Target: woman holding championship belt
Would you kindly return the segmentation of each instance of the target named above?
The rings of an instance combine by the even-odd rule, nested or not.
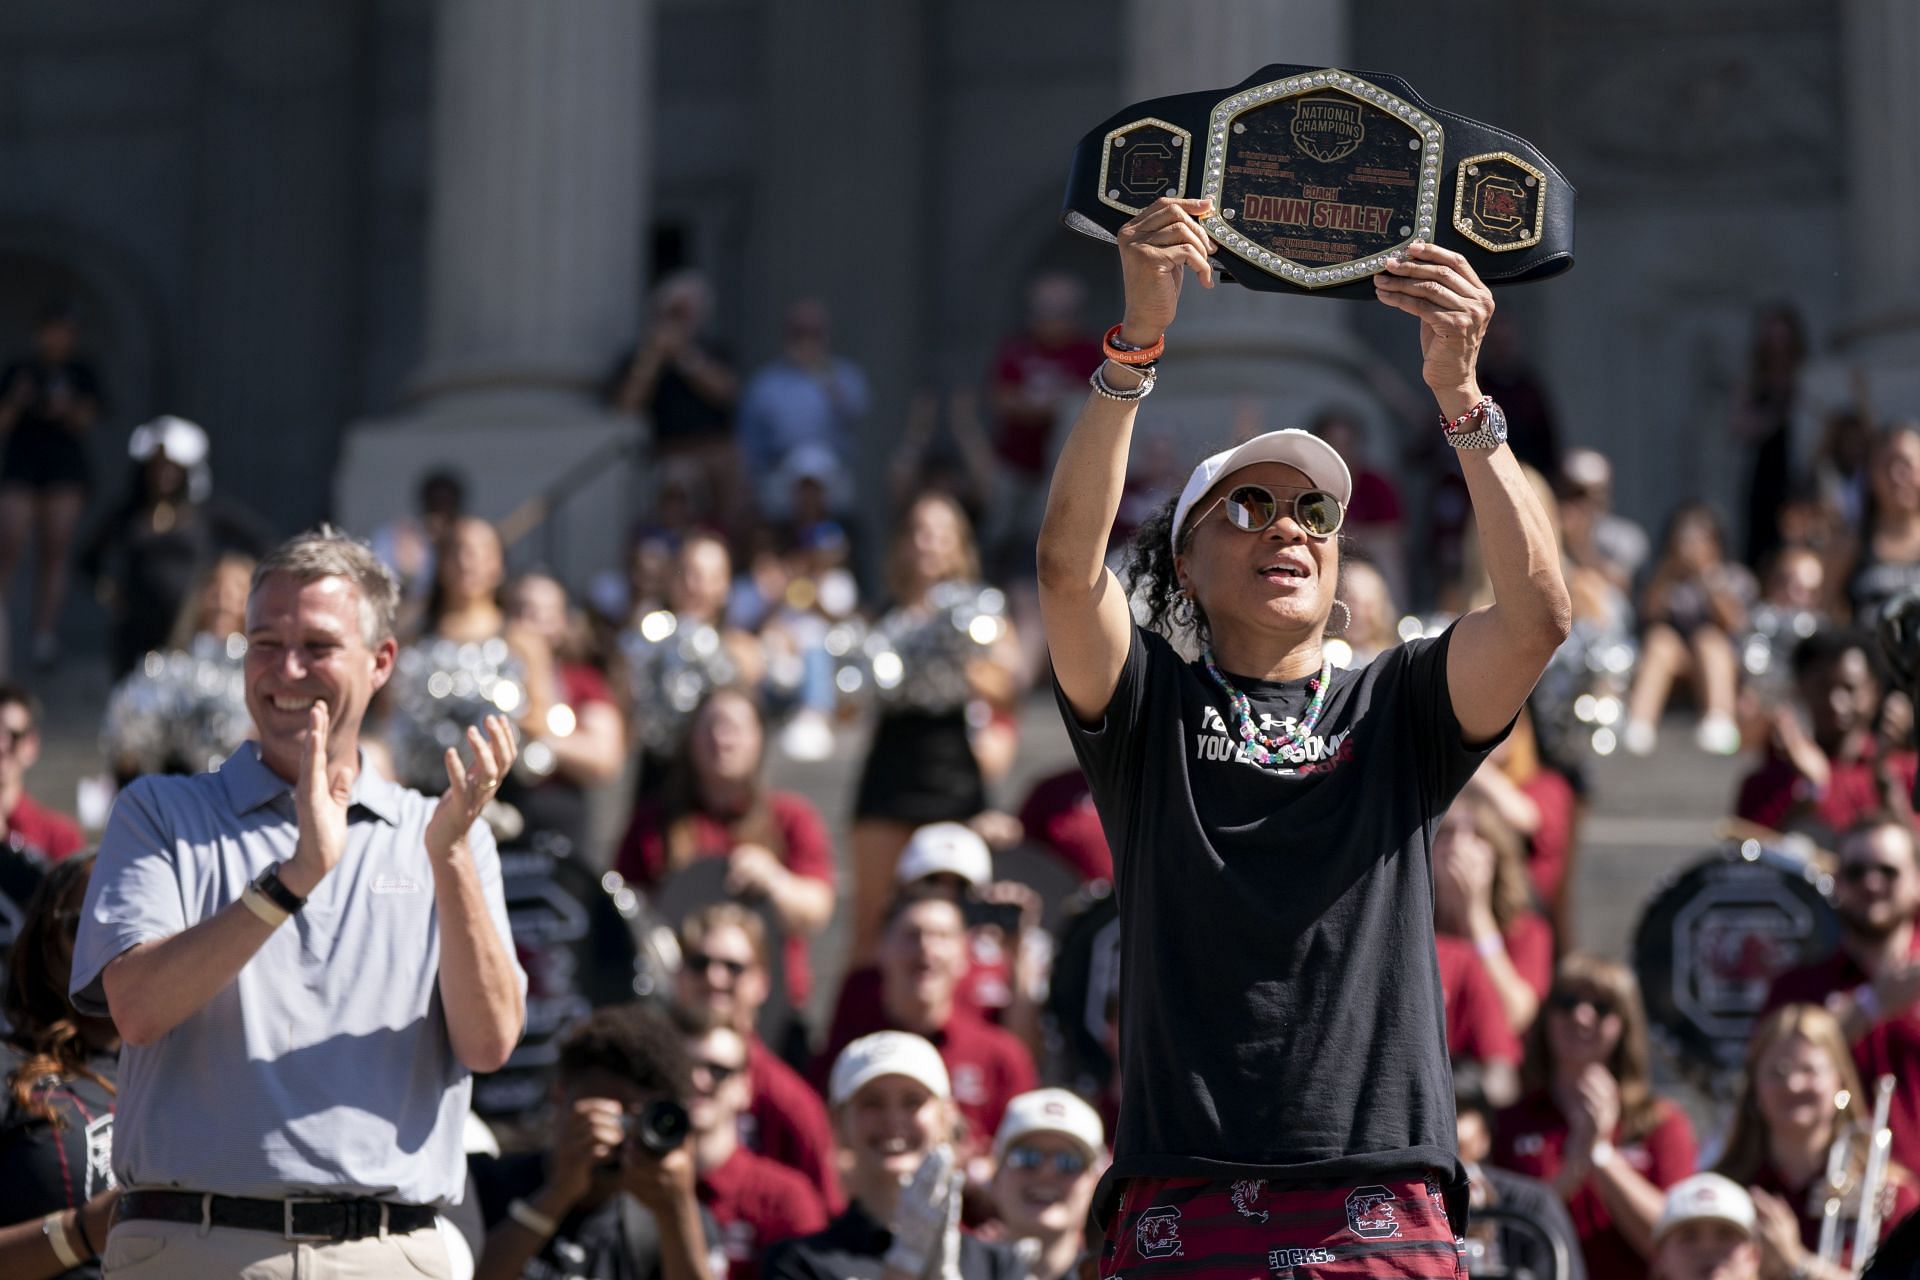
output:
[[[1496,602],[1354,670],[1333,670],[1322,653],[1340,565],[1338,534],[1350,488],[1349,469],[1332,447],[1300,430],[1273,431],[1200,462],[1182,490],[1137,535],[1130,568],[1148,623],[1136,626],[1126,589],[1102,562],[1124,481],[1137,401],[1150,392],[1187,271],[1213,285],[1205,201],[1163,198],[1118,232],[1127,307],[1056,467],[1037,555],[1043,615],[1061,707],[1113,849],[1121,924],[1120,1052],[1124,1085],[1112,1168],[1098,1203],[1107,1228],[1102,1275],[1240,1276],[1309,1270],[1317,1277],[1442,1277],[1462,1274],[1455,1242],[1465,1224],[1466,1182],[1455,1148],[1451,1084],[1433,939],[1430,846],[1438,819],[1509,725],[1569,627],[1569,604],[1549,523],[1504,440],[1504,416],[1476,387],[1476,356],[1494,306],[1489,291],[1459,254],[1416,241],[1375,278],[1379,299],[1419,319],[1424,371],[1462,465]],[[1175,642],[1199,649],[1198,662],[1180,657]]]

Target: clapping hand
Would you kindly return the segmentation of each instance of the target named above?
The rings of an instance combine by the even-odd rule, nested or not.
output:
[[[930,1151],[900,1193],[891,1224],[892,1243],[884,1259],[886,1271],[933,1280],[958,1271],[958,1229],[964,1177],[951,1147],[943,1143]]]
[[[324,701],[315,700],[310,710],[308,728],[303,740],[299,771],[294,791],[298,834],[295,854],[279,875],[284,885],[299,897],[306,898],[343,857],[347,840],[347,818],[353,783],[353,768],[346,764],[335,764],[329,759],[330,709]]]
[[[430,818],[425,837],[428,854],[437,861],[443,860],[464,842],[471,827],[477,822],[504,780],[518,753],[513,728],[504,716],[491,715],[486,718],[484,736],[479,728],[469,727],[466,738],[473,754],[472,764],[463,767],[458,749],[450,746],[444,755],[449,784]]]

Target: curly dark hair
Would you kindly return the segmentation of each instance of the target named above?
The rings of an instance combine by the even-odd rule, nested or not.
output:
[[[558,1073],[563,1080],[596,1068],[624,1078],[645,1092],[664,1094],[684,1104],[689,1095],[691,1074],[689,1055],[680,1032],[669,1014],[656,1005],[639,1002],[603,1007],[579,1023],[566,1035],[559,1049]]]
[[[30,898],[12,952],[12,963],[0,994],[0,1014],[11,1029],[8,1040],[24,1054],[21,1064],[6,1080],[7,1096],[15,1110],[58,1126],[60,1117],[41,1086],[47,1077],[86,1078],[114,1094],[115,1083],[95,1072],[88,1063],[93,1052],[67,995],[74,941],[94,859],[90,851],[55,863]]]

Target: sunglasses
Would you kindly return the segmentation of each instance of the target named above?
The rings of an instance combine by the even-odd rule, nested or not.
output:
[[[1243,483],[1216,500],[1215,505],[1224,507],[1227,518],[1233,526],[1245,532],[1256,533],[1269,528],[1283,513],[1282,500],[1272,490],[1260,485]],[[1315,538],[1328,538],[1336,534],[1344,521],[1344,507],[1331,493],[1316,488],[1294,491],[1290,506],[1284,509],[1302,531]],[[1211,514],[1211,506],[1203,516]]]
[[[715,1062],[710,1060],[696,1059],[689,1064],[693,1071],[704,1073],[714,1087],[721,1085],[744,1070],[743,1066]]]
[[[1597,1018],[1604,1019],[1618,1011],[1617,1005],[1606,997],[1576,993],[1562,992],[1549,995],[1548,1004],[1551,1009],[1566,1014],[1572,1014],[1584,1005],[1592,1008]]]
[[[1089,1162],[1083,1154],[1077,1151],[1058,1151],[1049,1153],[1032,1146],[1016,1145],[1009,1148],[1004,1157],[1003,1164],[1007,1169],[1023,1172],[1035,1171],[1044,1167],[1050,1162],[1055,1172],[1066,1177],[1076,1177],[1087,1168]]]
[[[1890,865],[1860,861],[1842,865],[1837,872],[1841,880],[1850,884],[1861,884],[1873,879],[1883,878],[1890,882],[1898,878],[1898,869]]]
[[[731,979],[737,980],[747,972],[750,966],[742,962],[712,955],[704,952],[688,951],[684,955],[685,967],[691,972],[705,975],[717,966],[726,972]]]

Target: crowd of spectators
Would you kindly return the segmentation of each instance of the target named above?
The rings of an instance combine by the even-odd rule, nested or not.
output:
[[[1022,708],[1047,682],[1032,612],[1031,551],[1057,426],[1099,350],[1073,279],[1041,278],[978,391],[917,401],[883,473],[861,456],[877,406],[818,302],[793,304],[772,359],[748,370],[718,337],[705,281],[685,272],[660,286],[648,329],[614,371],[610,399],[652,426],[651,494],[624,563],[571,583],[530,563],[468,505],[458,471],[423,476],[418,510],[367,534],[398,585],[398,638],[451,721],[476,706],[463,681],[517,726],[522,761],[488,815],[505,858],[529,852],[591,868],[597,892],[634,899],[642,926],[671,937],[646,998],[578,1010],[548,1045],[539,1098],[471,1148],[467,1195],[445,1209],[481,1276],[1024,1276],[1076,1274],[1116,1103],[1111,957],[1095,938],[1113,864],[1083,777],[1067,768],[1019,789]],[[1836,1139],[1856,1135],[1836,1179],[1857,1192],[1878,1081],[1893,1078],[1887,1231],[1920,1201],[1920,879],[1912,818],[1914,706],[1873,633],[1883,607],[1920,583],[1920,428],[1835,414],[1809,459],[1792,452],[1805,340],[1791,310],[1762,312],[1731,430],[1753,448],[1744,523],[1730,530],[1707,502],[1677,507],[1658,540],[1613,508],[1611,463],[1594,449],[1564,447],[1548,390],[1504,325],[1489,337],[1484,375],[1557,522],[1577,619],[1570,654],[1441,822],[1433,847],[1434,913],[1464,1156],[1485,1221],[1468,1241],[1476,1271],[1543,1274],[1539,1240],[1564,1237],[1575,1275],[1839,1280],[1848,1259],[1816,1256]],[[1692,750],[1751,759],[1726,811],[1828,878],[1838,947],[1769,977],[1746,1055],[1704,1113],[1675,1102],[1633,968],[1570,946],[1594,754],[1653,754],[1682,702]],[[9,1220],[54,1216],[45,1230],[0,1233],[0,1273],[88,1275],[114,1196],[115,1023],[66,1000],[90,858],[78,829],[28,795],[42,712],[24,688],[0,685],[0,896],[24,909],[9,930],[0,1192]],[[272,541],[260,520],[211,493],[206,432],[165,416],[134,433],[131,486],[77,557],[110,605],[114,673],[148,679],[150,651],[245,652],[249,572]],[[1352,463],[1356,485],[1343,539],[1344,662],[1359,664],[1486,598],[1472,532],[1447,481],[1416,483],[1422,453],[1393,454],[1357,411],[1330,406],[1312,425]],[[103,394],[58,308],[0,384],[0,586],[32,531],[41,545],[33,656],[58,658],[52,623],[86,472],[54,457],[89,428]],[[371,708],[365,758],[411,785],[418,716],[394,688]],[[838,754],[853,765],[847,794],[774,785]],[[891,510],[852,496],[882,477]],[[1142,491],[1164,479],[1143,444]],[[635,1137],[664,1114],[672,1142]]]

